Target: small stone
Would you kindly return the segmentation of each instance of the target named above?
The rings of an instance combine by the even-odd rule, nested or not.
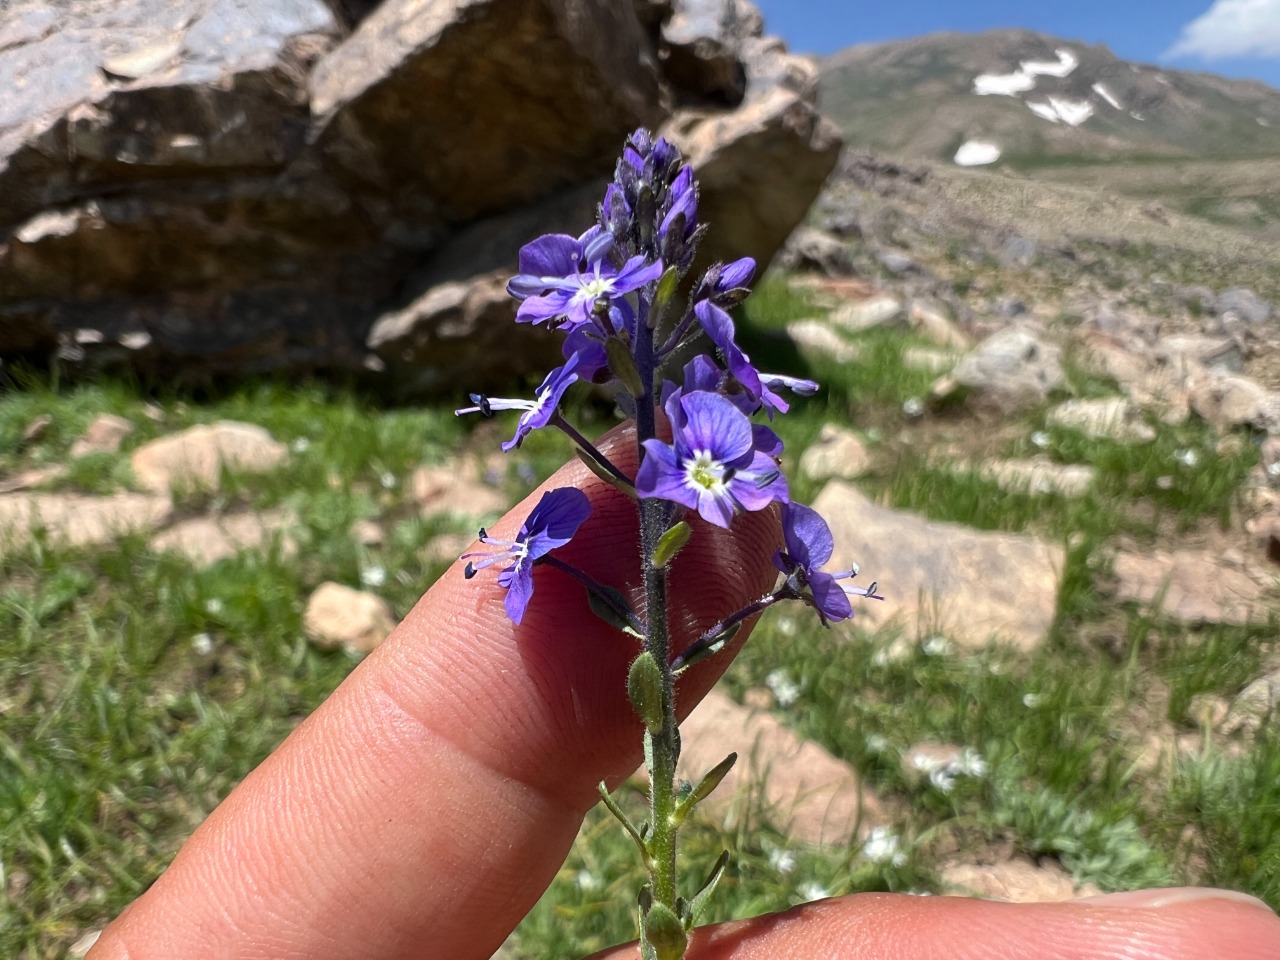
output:
[[[952,862],[941,867],[940,878],[948,895],[970,896],[1012,903],[1059,902],[1100,894],[1099,888],[1089,882],[1077,888],[1070,875],[1057,861],[1043,858],[1036,863],[1021,855],[1011,859],[993,863],[978,863]]]
[[[172,514],[172,505],[167,498],[131,493],[122,493],[104,497],[64,494],[14,493],[0,496],[0,556],[8,549],[24,545],[42,528],[53,539],[75,547],[109,542],[119,536],[153,529],[166,523]]]
[[[379,546],[385,541],[385,534],[381,526],[375,521],[363,519],[354,522],[350,529],[350,535],[355,542],[363,546]]]
[[[1189,400],[1191,409],[1214,427],[1218,432],[1225,432],[1238,426],[1251,424],[1263,414],[1268,395],[1265,389],[1247,377],[1230,375],[1210,375],[1201,378],[1192,385]]]
[[[836,308],[830,315],[830,322],[850,332],[860,332],[874,327],[890,325],[903,318],[903,303],[898,298],[888,295],[881,295],[859,302],[846,303]]]
[[[1191,699],[1186,712],[1188,721],[1199,727],[1206,727],[1212,729],[1219,728],[1226,720],[1232,706],[1225,698],[1210,694],[1196,694]]]
[[[1253,733],[1273,719],[1280,707],[1280,670],[1263,676],[1251,682],[1240,692],[1232,703],[1222,725],[1223,733],[1230,734],[1238,732]]]
[[[817,440],[804,451],[799,462],[799,470],[804,476],[817,480],[824,480],[836,477],[852,479],[862,475],[870,468],[871,458],[862,440],[851,430],[829,423],[823,426]]]
[[[472,533],[442,533],[431,539],[421,550],[419,554],[426,563],[441,563],[450,564],[458,560],[462,553],[467,551],[476,541],[476,535]]]
[[[212,517],[198,517],[180,522],[152,538],[148,547],[157,552],[175,552],[184,555],[197,567],[205,567],[248,549],[259,549],[275,535],[280,534],[296,523],[296,518],[289,512],[282,509],[262,512],[244,512]],[[296,543],[285,534],[280,543],[284,556],[293,556],[296,552]]]
[[[485,520],[494,519],[503,514],[509,506],[507,499],[500,490],[485,483],[481,467],[469,459],[449,465],[418,467],[407,482],[410,496],[426,516],[453,514]]]
[[[1057,345],[1042,339],[1038,331],[1029,326],[1015,326],[995,333],[960,360],[946,380],[946,392],[942,381],[936,384],[931,392],[936,399],[947,399],[957,386],[968,391],[971,405],[992,407],[1006,415],[1022,411],[1043,403],[1051,391],[1062,386],[1066,379],[1061,366],[1061,350]]]
[[[760,813],[777,829],[793,841],[846,847],[857,837],[865,837],[873,827],[888,822],[877,798],[861,786],[856,770],[815,743],[802,739],[766,711],[741,706],[714,689],[681,726],[685,746],[679,764],[680,776],[695,782],[733,751],[738,753],[738,763],[699,809],[731,822]]]
[[[1127,399],[1122,397],[1069,400],[1050,410],[1046,418],[1047,424],[1061,428],[1076,430],[1092,438],[1107,438],[1123,441],[1147,443],[1156,439],[1156,431],[1149,425],[1133,419],[1137,412]]]
[[[130,462],[140,484],[147,489],[166,493],[176,488],[192,487],[215,492],[219,486],[221,469],[226,468],[250,472],[264,472],[275,468],[287,459],[288,452],[284,445],[274,440],[266,430],[253,424],[225,421],[214,424],[198,426],[150,442],[135,450]]]
[[[927,339],[941,347],[962,351],[972,348],[971,339],[947,316],[942,307],[931,302],[917,300],[912,302],[909,317],[911,327]]]
[[[860,357],[860,351],[858,345],[847,340],[828,323],[817,319],[801,319],[786,325],[786,332],[795,344],[801,355],[811,362],[821,358],[828,358],[840,363],[853,363]]]
[[[1048,494],[1056,494],[1066,497],[1082,497],[1092,488],[1095,478],[1094,467],[1076,464],[1063,465],[1043,458],[1021,460],[1001,460],[984,463],[979,468],[980,474],[992,480],[1003,489],[1010,492]],[[955,466],[964,469],[972,469],[967,464],[961,463]]]
[[[0,494],[15,492],[32,488],[60,479],[68,474],[68,469],[63,465],[58,464],[24,470],[0,480]]]
[[[24,446],[39,442],[45,435],[53,422],[53,417],[49,414],[40,414],[33,418],[25,427],[22,434],[22,442]]]
[[[327,649],[341,646],[346,652],[355,655],[364,655],[376,648],[394,629],[397,623],[388,604],[378,596],[333,582],[324,582],[309,597],[303,617],[304,631],[315,646]]]
[[[89,426],[83,435],[74,442],[70,450],[70,457],[77,458],[96,453],[113,453],[119,450],[122,441],[134,431],[134,425],[127,419],[111,414],[100,414]]]

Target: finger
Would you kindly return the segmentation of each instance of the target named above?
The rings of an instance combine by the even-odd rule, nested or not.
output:
[[[1229,892],[1178,888],[1063,903],[1013,904],[959,898],[869,894],[833,899],[768,916],[700,928],[694,934],[686,960],[942,960],[1256,960],[1280,958],[1280,919],[1258,900]],[[633,944],[596,955],[595,960],[633,960],[640,954]]]
[[[618,782],[640,761],[641,727],[625,698],[626,669],[639,647],[589,613],[583,588],[560,570],[537,568],[533,599],[519,628],[506,620],[502,591],[487,571],[467,581],[456,563],[424,597],[392,636],[208,818],[153,887],[108,929],[90,955],[94,960],[204,957],[314,958],[318,956],[487,958],[538,898],[562,862],[601,779]],[[687,639],[767,590],[776,576],[769,561],[778,540],[776,516],[763,513],[740,517],[732,534],[701,524],[672,568],[672,619]],[[576,463],[561,470],[546,486],[578,485],[589,493],[594,513],[560,557],[618,587],[639,583],[636,504]],[[705,693],[729,658],[692,670],[679,689],[682,715]],[[616,431],[601,444],[624,469],[635,465],[634,434]],[[537,491],[492,529],[495,537],[513,537],[542,490]]]

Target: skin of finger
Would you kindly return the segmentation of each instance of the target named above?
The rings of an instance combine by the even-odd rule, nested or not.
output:
[[[781,913],[699,928],[694,934],[685,960],[935,960],[1245,960],[1273,960],[1280,955],[1280,918],[1263,908],[1231,900],[1211,898],[1157,908],[1100,906],[1081,903],[1008,904],[964,898],[866,894],[821,901]],[[595,955],[591,960],[636,960],[640,954],[633,943]]]
[[[90,960],[222,957],[286,960],[319,956],[488,958],[554,877],[603,778],[614,785],[632,772],[640,761],[641,727],[625,698],[625,676],[639,647],[589,613],[583,588],[558,570],[537,568],[534,597],[519,628],[508,622],[492,570],[467,581],[455,563],[396,630],[196,831],[162,877],[103,933]],[[732,534],[698,523],[691,541],[673,563],[671,615],[682,642],[767,590],[777,575],[769,562],[779,540],[777,515],[769,511],[739,517]],[[560,556],[610,584],[638,584],[638,538],[635,503],[572,462],[491,529],[494,536],[512,538],[545,488],[574,484],[589,492],[594,512]],[[725,656],[693,669],[680,683],[678,703],[683,716],[704,694],[732,658]],[[633,433],[613,431],[600,445],[627,471],[635,464]]]

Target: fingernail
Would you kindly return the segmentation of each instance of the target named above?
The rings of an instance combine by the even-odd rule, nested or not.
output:
[[[1073,902],[1092,906],[1134,908],[1162,908],[1208,900],[1226,900],[1250,905],[1272,912],[1271,908],[1263,901],[1246,893],[1218,888],[1173,887],[1145,890],[1120,892],[1081,898]]]

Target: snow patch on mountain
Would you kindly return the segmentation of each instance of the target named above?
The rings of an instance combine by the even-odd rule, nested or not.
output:
[[[1111,106],[1117,110],[1123,110],[1122,106],[1118,101],[1102,83],[1095,83],[1090,87],[1097,95],[1101,97]]]
[[[1035,87],[1037,76],[1050,76],[1060,78],[1069,75],[1078,65],[1078,58],[1067,48],[1060,48],[1055,51],[1058,57],[1058,61],[1021,61],[1018,69],[1008,74],[982,74],[974,78],[974,92],[979,95],[1000,95],[1015,96],[1019,93],[1029,91]]]
[[[986,165],[994,162],[1000,158],[1001,150],[997,145],[989,142],[972,140],[963,144],[957,151],[954,157],[954,162],[961,166],[971,166]]]

